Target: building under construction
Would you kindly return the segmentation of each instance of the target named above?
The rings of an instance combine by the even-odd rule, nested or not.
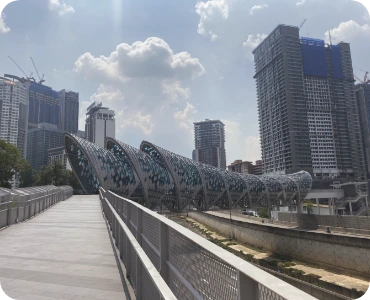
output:
[[[314,179],[333,178],[345,178],[360,181],[366,178],[365,164],[357,103],[356,99],[350,47],[348,43],[341,42],[337,45],[328,44],[321,40],[300,37],[299,27],[280,25],[254,50],[260,129],[264,174],[287,174],[296,172],[303,169],[314,175]]]

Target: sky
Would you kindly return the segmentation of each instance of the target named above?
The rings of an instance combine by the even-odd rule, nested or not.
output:
[[[116,112],[116,138],[137,148],[144,139],[169,150],[190,158],[194,149],[193,122],[208,119],[221,119],[225,125],[227,164],[239,159],[254,161],[261,158],[257,103],[252,50],[279,24],[298,26],[307,19],[301,30],[301,36],[328,40],[330,30],[333,44],[342,41],[351,43],[354,73],[362,79],[366,70],[370,70],[370,16],[364,5],[352,0],[162,0],[18,0],[7,5],[1,14],[0,23],[0,74],[23,75],[8,57],[10,55],[28,74],[34,71],[30,57],[33,57],[40,74],[45,74],[45,84],[56,90],[66,89],[80,93],[79,129],[84,130],[86,108],[94,101],[99,101]]]

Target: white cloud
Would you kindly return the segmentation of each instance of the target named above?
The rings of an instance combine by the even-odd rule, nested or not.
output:
[[[243,46],[246,51],[247,56],[249,59],[253,59],[252,52],[267,36],[267,34],[258,34],[254,35],[249,35],[246,42],[243,42]]]
[[[248,48],[253,50],[254,49],[267,37],[267,34],[259,34],[255,35],[249,35],[246,42],[243,43],[243,47]]]
[[[176,102],[178,98],[184,99],[188,99],[190,95],[190,90],[191,89],[182,87],[182,85],[180,81],[164,80],[162,83],[163,89],[163,93],[169,95],[172,100]]]
[[[4,34],[10,32],[10,28],[5,24],[4,15],[0,13],[0,34]]]
[[[152,116],[148,114],[144,115],[141,111],[133,112],[135,113],[124,111],[126,110],[119,110],[116,114],[116,123],[119,128],[122,129],[131,127],[136,128],[140,130],[146,135],[150,135],[152,132],[154,125],[153,121],[152,120]]]
[[[339,26],[331,30],[332,42],[334,43],[338,43],[342,41],[345,42],[352,42],[354,39],[359,38],[363,39],[370,38],[370,27],[368,24],[360,25],[351,19],[350,21],[340,23]],[[329,42],[329,32],[328,30],[325,34],[326,41]]]
[[[186,102],[186,106],[185,106],[184,110],[175,112],[174,115],[175,120],[179,123],[180,127],[185,129],[188,131],[192,132],[193,130],[193,122],[195,121],[194,117],[197,112],[197,111],[193,104]]]
[[[252,15],[258,11],[262,10],[262,9],[270,7],[266,4],[262,5],[256,5],[252,7],[249,11],[250,15]]]
[[[197,58],[192,57],[188,52],[175,53],[165,41],[159,38],[152,37],[143,42],[139,41],[130,45],[125,43],[119,44],[113,52],[106,56],[95,56],[88,52],[83,54],[76,60],[73,71],[88,80],[100,84],[97,92],[93,94],[85,106],[93,101],[100,101],[116,112],[116,119],[117,137],[122,139],[135,133],[136,137],[142,133],[146,135],[156,136],[163,135],[163,130],[166,130],[177,136],[180,130],[189,127],[195,108],[185,101],[190,97],[191,91],[185,84],[204,74],[205,70]],[[171,104],[186,105],[185,110],[180,112]],[[168,128],[168,124],[175,121],[175,125]],[[81,114],[86,113],[81,110]]]
[[[0,0],[0,10],[2,10],[7,2],[9,2],[9,0]]]
[[[228,165],[238,159],[242,159],[244,161],[249,161],[254,162],[257,160],[261,159],[260,140],[258,136],[245,136],[242,132],[239,122],[227,120],[221,120],[225,125],[225,142],[227,162]]]
[[[131,45],[124,43],[118,45],[115,50],[108,56],[95,57],[88,52],[80,56],[75,63],[74,71],[83,74],[86,78],[91,79],[94,75],[98,74],[100,78],[104,77],[109,80],[125,82],[128,80],[138,78],[153,78],[161,80],[170,79],[176,80],[193,79],[204,74],[205,70],[197,58],[193,58],[188,52],[173,53],[173,51],[170,47],[163,39],[152,37],[143,42],[137,41]]]
[[[213,1],[202,2],[198,2],[195,7],[196,13],[200,16],[200,20],[198,26],[198,33],[205,36],[209,35],[213,41],[218,40],[219,36],[206,28],[217,24],[219,19],[223,20],[227,20],[229,16],[230,1],[226,0],[211,0]]]
[[[301,1],[296,3],[297,6],[300,6],[305,4],[306,2],[306,0],[301,0]]]
[[[245,156],[246,160],[254,162],[261,159],[261,150],[260,137],[258,136],[249,136],[244,140],[245,152]]]
[[[124,97],[122,93],[119,89],[115,89],[115,88],[111,86],[107,86],[103,84],[101,84],[98,89],[96,93],[93,94],[90,98],[91,102],[97,101],[98,102],[103,102],[103,104],[109,106],[114,105],[122,105],[123,103]]]
[[[68,5],[62,0],[49,0],[48,6],[50,11],[56,11],[61,16],[75,12],[74,8],[72,6]]]

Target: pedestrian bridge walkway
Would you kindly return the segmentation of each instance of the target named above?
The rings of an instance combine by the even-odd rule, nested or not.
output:
[[[137,203],[100,188],[100,195],[86,196],[74,196],[64,202],[65,197],[56,197],[54,193],[17,204],[14,199],[1,205],[9,208],[0,212],[10,226],[0,231],[0,283],[5,293],[13,299],[24,300],[46,300],[69,299],[73,300],[118,299],[162,300],[189,299],[209,299],[310,300],[314,298],[232,254],[163,216],[142,206]],[[35,216],[25,222],[11,225],[20,220],[22,216]]]
[[[79,300],[110,299],[126,299],[121,279],[106,224],[102,214],[99,197],[95,196],[74,196],[68,200],[60,202],[44,212],[26,222],[17,224],[0,231],[0,279],[1,287],[10,298],[22,300],[46,300],[69,299]]]

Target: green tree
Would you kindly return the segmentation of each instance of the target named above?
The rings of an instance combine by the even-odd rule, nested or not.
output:
[[[268,209],[267,207],[261,207],[263,208],[259,208],[257,211],[258,216],[261,218],[269,218],[269,214]]]
[[[25,164],[25,160],[22,157],[20,152],[17,147],[13,145],[8,143],[4,140],[0,140],[0,187],[10,188],[11,186],[9,182],[15,174],[19,173],[23,168]]]
[[[311,214],[313,210],[313,205],[309,200],[307,203],[306,201],[307,213],[310,214]]]
[[[31,165],[26,161],[25,160],[22,169],[19,174],[20,176],[20,187],[22,188],[27,187],[31,187],[35,185],[37,180],[37,175],[36,171],[32,169]]]
[[[37,184],[40,185],[56,185],[54,186],[70,185],[74,188],[75,185],[78,189],[80,187],[77,179],[74,175],[72,171],[64,169],[63,163],[59,160],[55,160],[52,164],[42,167],[38,175]]]

